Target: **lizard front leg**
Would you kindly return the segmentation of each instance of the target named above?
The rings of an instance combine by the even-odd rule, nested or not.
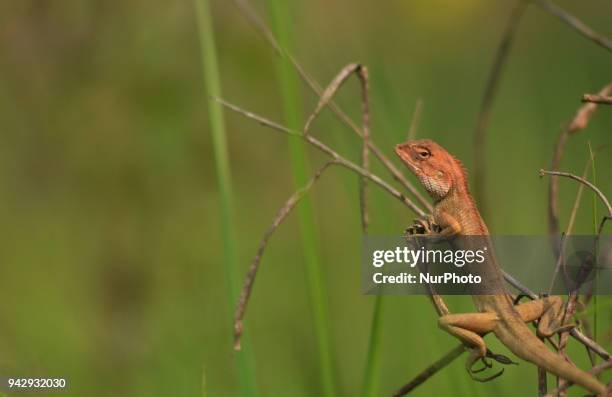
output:
[[[474,313],[452,314],[441,316],[438,321],[439,327],[457,338],[470,349],[470,354],[466,361],[466,368],[471,377],[475,380],[482,381],[486,381],[492,379],[491,377],[487,378],[477,378],[474,374],[484,369],[477,370],[473,369],[474,364],[479,360],[483,360],[486,368],[491,366],[484,360],[487,355],[487,347],[481,335],[485,334],[492,331],[496,325],[498,318],[495,313],[485,312],[487,313]],[[500,375],[496,374],[494,377]]]
[[[528,302],[515,306],[516,309],[524,322],[531,322],[539,319],[537,330],[538,336],[547,338],[559,332],[569,331],[576,324],[566,324],[565,313],[565,306],[562,298],[558,296],[550,296]]]
[[[444,237],[450,237],[458,235],[462,232],[462,228],[460,223],[456,218],[444,211],[440,211],[435,214],[435,220],[441,229],[439,234]]]

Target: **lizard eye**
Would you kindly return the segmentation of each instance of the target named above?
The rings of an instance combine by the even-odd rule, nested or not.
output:
[[[416,151],[418,155],[421,159],[425,159],[429,158],[431,154],[428,150],[424,149],[417,149]]]

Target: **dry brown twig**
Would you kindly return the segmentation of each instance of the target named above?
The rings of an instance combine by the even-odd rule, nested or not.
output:
[[[578,190],[570,216],[569,220],[561,241],[557,257],[554,271],[549,286],[548,294],[551,294],[555,282],[563,261],[563,255],[567,241],[567,237],[571,235],[579,206],[585,184],[580,184]],[[585,166],[582,177],[583,179],[587,177],[589,168],[593,158],[589,158]]]
[[[537,367],[538,385],[538,396],[542,397],[543,396],[547,393],[547,374],[546,370],[541,367]]]
[[[365,170],[369,171],[370,167],[369,156],[370,132],[369,97],[369,74],[367,68],[362,66],[359,66],[357,73],[362,85],[362,135],[363,139],[361,157],[361,165]],[[368,201],[368,197],[367,178],[363,177],[360,180],[360,203],[362,226],[363,234],[367,236],[369,224]]]
[[[582,102],[587,102],[599,104],[608,104],[608,105],[612,104],[612,97],[610,96],[601,95],[593,94],[584,94],[582,98]]]
[[[594,191],[600,200],[605,206],[608,213],[607,217],[612,217],[612,207],[609,202],[607,198],[600,189],[587,180],[581,177],[568,172],[550,171],[545,170],[541,169],[539,172],[541,177],[545,175],[563,176],[580,182]]]
[[[612,51],[612,41],[600,34],[596,32],[579,19],[548,0],[535,0],[534,3],[548,13],[558,18],[583,36],[594,42],[607,50]]]
[[[393,395],[393,397],[400,397],[407,394],[426,381],[461,355],[466,350],[462,343],[451,350],[438,360],[429,366],[409,382],[396,391]]]
[[[367,67],[355,63],[351,63],[343,68],[336,76],[321,95],[320,99],[315,109],[307,120],[304,127],[303,134],[308,135],[311,126],[322,110],[332,102],[333,98],[340,88],[352,74],[356,74],[360,82],[362,97],[362,133],[361,135],[363,143],[361,155],[361,165],[365,170],[369,170],[370,121],[369,106],[369,75]],[[360,205],[363,234],[367,233],[369,222],[369,216],[367,210],[367,178],[363,177],[360,180]]]
[[[485,190],[487,174],[486,159],[486,134],[489,123],[494,100],[497,93],[503,70],[521,18],[524,13],[527,4],[525,0],[517,0],[517,1],[511,13],[501,40],[498,46],[494,60],[490,70],[477,118],[476,126],[474,134],[474,158],[473,162],[474,182],[474,193],[481,212],[486,219],[488,212],[488,206],[485,194]]]
[[[234,350],[240,350],[241,346],[240,342],[243,329],[242,321],[253,286],[262,256],[267,246],[269,239],[286,218],[292,210],[304,196],[308,193],[315,183],[328,168],[330,166],[338,163],[334,160],[331,160],[318,169],[304,187],[297,191],[286,201],[277,214],[272,224],[265,233],[261,241],[257,252],[251,263],[241,292],[238,301],[235,314],[234,331]]]
[[[551,171],[558,171],[562,159],[564,154],[568,138],[586,128],[590,120],[598,106],[596,103],[586,103],[579,108],[570,122],[564,127],[559,135],[556,143],[552,161],[550,166]],[[557,238],[560,233],[559,227],[558,202],[558,177],[552,177],[549,182],[549,203],[548,207],[549,229],[549,233],[553,240],[553,249],[555,249],[555,253],[558,257],[557,247],[559,246]],[[598,94],[604,96],[612,92],[612,83],[603,87]]]
[[[423,105],[423,101],[419,98],[416,102],[411,121],[410,127],[407,134],[407,142],[415,139],[420,121]]]
[[[561,267],[561,261],[564,255],[564,248],[567,241],[567,237],[571,235],[573,230],[578,209],[580,205],[585,185],[580,184],[574,202],[567,227],[566,227],[559,256],[557,261],[549,290],[550,295],[554,281]],[[574,317],[579,297],[579,287],[574,290],[570,291],[561,324],[566,324],[568,320]],[[569,332],[564,332],[559,335],[558,353],[567,358],[566,349],[569,338]],[[592,162],[594,158],[590,156],[585,165],[582,177],[586,178]],[[557,387],[560,388],[566,383],[565,379],[557,377]],[[559,397],[564,397],[565,391],[559,390]],[[589,358],[593,358],[592,352],[587,349]],[[542,389],[543,393],[540,393],[541,396],[546,394],[546,389]]]
[[[589,165],[592,160],[590,158],[585,169],[584,176],[580,177],[570,173],[564,172],[540,170],[540,176],[548,175],[553,176],[561,176],[570,178],[580,182],[582,188],[579,190],[579,196],[580,194],[584,185],[594,191],[609,212],[602,222],[612,217],[612,208],[606,196],[601,191],[601,190],[587,180],[585,178]],[[570,297],[566,306],[565,319],[573,316],[575,310],[575,306],[577,302],[578,294],[573,291],[570,295]],[[576,200],[568,228],[570,230],[577,208],[579,197]],[[567,336],[562,333],[559,345],[563,350],[567,342]],[[563,386],[568,383],[565,380],[559,383],[559,394],[563,394]],[[607,357],[601,356],[606,360],[611,360],[609,353]],[[602,227],[599,227],[598,235],[601,233]],[[576,332],[576,329],[571,330]]]

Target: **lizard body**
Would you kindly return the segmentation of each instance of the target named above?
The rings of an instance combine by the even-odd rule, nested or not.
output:
[[[476,371],[471,369],[475,362],[487,356],[487,348],[482,336],[487,333],[491,332],[518,357],[533,363],[549,372],[582,386],[599,396],[607,396],[606,386],[592,375],[572,365],[546,347],[543,342],[530,331],[526,323],[539,319],[538,334],[547,338],[562,329],[563,301],[558,296],[541,299],[515,306],[512,297],[506,292],[503,276],[491,250],[492,260],[486,261],[481,271],[488,289],[501,292],[494,295],[472,295],[478,313],[450,314],[441,316],[439,320],[440,327],[462,341],[471,351],[466,366],[471,375]],[[461,163],[438,144],[430,140],[419,140],[404,143],[396,146],[396,153],[420,181],[434,201],[433,222],[441,229],[440,234],[444,236],[488,236],[489,232],[469,192],[466,174]]]

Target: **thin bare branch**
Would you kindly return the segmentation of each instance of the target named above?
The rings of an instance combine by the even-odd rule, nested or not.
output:
[[[549,287],[548,293],[550,294],[555,283],[564,258],[564,253],[567,241],[567,237],[571,235],[575,221],[576,215],[580,204],[583,191],[585,185],[580,184],[578,190],[570,216],[570,218],[561,242],[561,246],[559,249],[559,254],[556,261],[555,267],[551,281]],[[582,178],[586,178],[591,164],[591,157],[589,157],[585,166],[583,173]],[[566,312],[567,315],[567,309]]]
[[[369,171],[369,155],[370,133],[369,123],[370,118],[369,109],[369,76],[367,67],[355,63],[351,63],[342,69],[325,89],[315,109],[306,121],[303,131],[304,135],[308,135],[312,124],[324,108],[328,106],[339,89],[344,83],[353,73],[357,75],[360,81],[362,97],[362,134],[361,136],[363,143],[361,155],[361,167]],[[363,232],[367,233],[369,223],[367,191],[367,179],[363,177],[360,180],[360,208]]]
[[[447,315],[451,313],[441,295],[436,294],[430,292],[430,298],[435,307],[437,312],[439,316]]]
[[[419,98],[416,102],[415,108],[413,113],[409,130],[407,134],[407,142],[415,139],[419,124],[422,112],[423,105],[423,101]]]
[[[315,183],[329,166],[338,163],[334,160],[325,163],[321,168],[319,168],[304,187],[295,192],[285,203],[278,212],[272,224],[264,234],[257,252],[250,265],[238,302],[235,313],[234,322],[234,350],[240,350],[241,346],[240,342],[243,329],[242,321],[260,264],[264,252],[267,246],[269,239],[303,197],[308,193]]]
[[[287,58],[306,85],[319,97],[323,94],[320,86],[302,67],[293,56],[280,46],[271,31],[246,0],[233,0],[235,4],[243,14],[255,27],[272,47],[279,56]],[[405,177],[381,150],[372,142],[372,141],[368,141],[368,146],[371,151],[391,174],[393,178],[403,186],[428,212],[432,212],[432,205],[419,191],[412,183],[408,181]],[[329,106],[338,119],[346,125],[359,136],[363,138],[363,132],[342,110],[334,101],[330,101]]]
[[[304,133],[308,134],[310,127],[322,110],[332,102],[333,98],[339,89],[354,72],[360,79],[362,92],[367,90],[367,76],[364,79],[362,65],[355,63],[351,63],[342,68],[341,70],[328,85],[322,93],[315,109],[305,122]]]
[[[337,161],[338,165],[345,167],[366,178],[382,188],[394,197],[398,199],[420,217],[426,217],[425,212],[403,194],[376,175],[364,169],[358,165],[345,158],[311,135],[303,135],[286,127],[255,114],[242,109],[237,106],[218,98],[214,99],[229,109],[250,119],[252,119],[263,125],[282,132],[297,135],[313,146]]]
[[[608,105],[612,104],[612,97],[593,94],[584,94],[582,98],[582,102],[587,102],[601,104],[608,104]]]
[[[603,217],[601,222],[600,223],[598,230],[598,235],[601,235],[606,222],[609,220],[612,220],[612,217],[608,215],[607,215]]]
[[[517,0],[515,4],[496,52],[495,58],[490,70],[477,119],[474,137],[474,158],[473,167],[474,177],[475,197],[481,212],[486,217],[488,213],[488,207],[485,195],[486,189],[488,167],[486,165],[486,133],[489,125],[492,108],[504,67],[508,57],[511,46],[517,31],[519,23],[527,4],[525,0]]]
[[[433,284],[429,283],[426,286],[428,294],[433,305],[438,315],[438,316],[442,316],[447,315],[451,313],[447,305],[442,296],[437,293]],[[421,273],[426,273],[428,272],[426,264],[420,263],[419,262],[418,267]],[[409,236],[410,239],[419,237],[413,236]],[[422,245],[423,243],[419,244]]]
[[[567,141],[570,136],[586,128],[591,118],[598,106],[596,103],[586,103],[579,108],[570,122],[564,127],[559,135],[556,143],[552,161],[550,167],[552,171],[558,171],[564,154]],[[550,237],[553,237],[553,246],[555,250],[559,245],[557,239],[560,233],[559,227],[558,202],[558,177],[551,177],[549,185],[549,204],[548,208],[549,230]],[[612,84],[608,84],[599,91],[598,95],[606,96],[612,91]],[[556,250],[554,255],[559,256]]]
[[[559,257],[558,257],[553,277],[551,281],[549,292],[552,290],[556,276],[560,269],[568,236],[572,234],[578,209],[580,205],[585,185],[580,184],[576,196],[567,226],[564,233]],[[580,286],[576,286],[569,294],[561,324],[565,324],[574,317],[579,297]],[[569,338],[569,332],[562,332],[559,336],[558,350],[561,355],[567,357],[566,349]],[[559,397],[566,397],[566,392],[562,389],[567,380],[557,376],[557,386],[559,389]],[[585,165],[582,178],[586,178],[592,162],[594,158],[590,156]],[[593,355],[588,348],[586,351],[591,359]]]
[[[400,397],[407,394],[426,381],[457,358],[465,351],[465,347],[461,344],[451,350],[443,357],[429,366],[410,381],[393,394],[393,397]]]
[[[587,180],[579,176],[566,172],[553,171],[549,171],[541,169],[539,172],[541,177],[545,175],[551,175],[567,177],[575,180],[580,182],[588,187],[596,193],[599,198],[603,203],[605,205],[608,212],[608,216],[612,216],[612,207],[609,202],[606,196],[602,193],[600,189]]]
[[[560,252],[551,284],[550,294],[552,286],[560,268],[561,260],[564,255],[564,250],[567,239],[572,233],[578,209],[580,205],[585,185],[580,184],[574,203],[568,224],[565,231]],[[564,313],[561,324],[565,324],[574,317],[579,299],[579,294],[580,286],[570,291],[567,303],[566,302]],[[569,338],[569,332],[562,332],[559,336],[559,354],[566,356],[566,349]],[[564,397],[567,393],[562,389],[567,380],[557,377],[557,387],[560,388],[559,393],[559,397]],[[582,177],[586,178],[592,162],[594,158],[590,156],[585,166]],[[593,353],[587,348],[588,357],[593,359]]]
[[[580,184],[572,209],[568,223],[564,234],[568,237],[572,233],[576,218],[578,209],[580,205],[583,191],[585,186],[584,184]],[[586,163],[585,167],[583,171],[582,178],[585,179],[588,177],[589,170],[594,157],[589,157]]]
[[[562,324],[566,324],[568,320],[574,317],[579,297],[578,290],[576,287],[575,291],[571,292],[566,305],[562,321]],[[569,338],[569,332],[564,332],[559,335],[559,341],[558,346],[559,352],[562,356],[567,357],[566,350],[567,345]],[[563,388],[565,383],[567,383],[567,380],[563,378],[557,376],[557,385],[559,389],[559,396],[561,397],[565,395]],[[592,355],[591,350],[587,349],[590,358]]]
[[[255,121],[259,124],[266,127],[288,134],[297,136],[302,137],[302,134],[300,132],[292,130],[280,124],[243,109],[235,105],[220,98],[212,97],[213,99],[221,104],[227,108],[248,118]]]
[[[543,396],[547,393],[547,375],[546,370],[540,367],[537,367],[538,381],[538,396],[542,397]]]
[[[574,328],[570,331],[570,335],[587,347],[589,349],[596,353],[605,360],[609,360],[612,359],[612,355],[606,351],[603,347],[576,328]]]
[[[363,140],[361,158],[361,167],[369,172],[370,167],[369,156],[370,132],[369,94],[369,73],[367,68],[362,66],[358,70],[358,75],[360,79],[362,88],[362,132]],[[369,227],[368,198],[367,178],[362,177],[360,181],[360,203],[363,234],[366,235]]]
[[[576,17],[548,0],[534,0],[535,4],[548,13],[558,18],[579,33],[607,50],[612,51],[612,41],[600,34],[596,32]]]
[[[539,296],[534,293],[523,284],[511,275],[503,270],[502,268],[502,273],[506,282],[526,296],[530,297],[531,299],[535,300],[539,299]]]

